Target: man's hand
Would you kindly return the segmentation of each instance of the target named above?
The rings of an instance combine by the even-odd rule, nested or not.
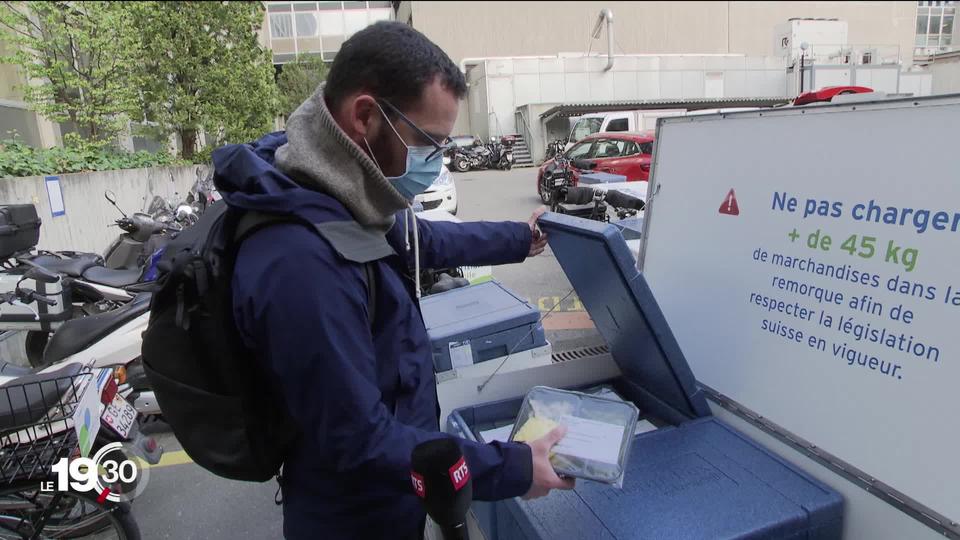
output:
[[[524,495],[524,499],[533,499],[547,495],[551,489],[563,489],[568,490],[573,489],[575,484],[572,478],[561,479],[554,470],[549,460],[550,449],[562,439],[566,432],[566,427],[558,426],[541,438],[528,443],[531,449],[532,459],[532,472],[533,480],[529,491]]]
[[[541,215],[545,213],[548,209],[544,206],[542,206],[534,211],[531,217],[528,221],[532,234],[532,238],[528,257],[532,257],[538,255],[544,251],[547,241],[547,235],[540,230],[537,225],[537,221]]]

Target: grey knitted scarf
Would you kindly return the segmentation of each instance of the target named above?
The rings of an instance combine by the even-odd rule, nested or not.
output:
[[[394,214],[398,211],[409,207],[409,203],[389,182],[378,167],[358,145],[353,142],[335,122],[324,101],[321,87],[294,112],[287,121],[287,142],[277,150],[275,161],[278,168],[304,187],[325,193],[335,198],[345,206],[360,225],[387,232],[394,223]]]

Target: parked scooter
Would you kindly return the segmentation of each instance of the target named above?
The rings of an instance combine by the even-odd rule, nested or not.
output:
[[[503,170],[509,170],[512,168],[514,161],[512,146],[505,138],[498,141],[496,137],[490,137],[490,143],[486,146],[490,151],[488,162],[488,167]]]
[[[65,276],[65,280],[49,286],[62,286],[64,298],[59,310],[40,307],[42,318],[38,320],[28,318],[20,320],[0,314],[0,330],[27,330],[26,351],[31,365],[45,365],[43,354],[51,332],[57,330],[62,322],[75,318],[102,314],[118,308],[129,302],[138,294],[152,290],[152,281],[156,276],[156,266],[163,247],[176,233],[196,222],[201,214],[218,196],[212,182],[212,174],[203,175],[202,171],[198,171],[198,177],[184,201],[175,203],[156,196],[148,208],[150,214],[138,213],[129,217],[118,207],[123,217],[115,222],[125,231],[110,246],[103,257],[93,253],[60,252],[22,253],[15,257],[16,265],[7,264],[5,272],[0,273],[0,291],[11,291],[19,282],[24,272],[34,267],[42,267]],[[110,203],[117,207],[115,194],[109,191],[104,194]],[[106,267],[104,258],[112,263],[116,268]]]
[[[144,265],[149,256],[168,242],[170,236],[182,230],[182,226],[174,219],[174,215],[170,213],[170,219],[166,222],[156,219],[150,214],[138,212],[129,217],[117,204],[115,194],[108,190],[104,193],[105,197],[123,216],[115,221],[116,225],[124,232],[115,239],[104,253],[105,266],[109,269],[140,270]],[[159,215],[163,210],[158,208],[153,211]]]
[[[30,359],[34,369],[45,370],[56,364],[80,364],[98,368],[115,368],[123,395],[131,400],[138,411],[146,415],[158,415],[160,411],[139,365],[142,334],[149,320],[150,293],[141,293],[119,308],[100,314],[63,321],[52,334],[43,334],[50,337],[38,355],[36,350]],[[37,320],[42,316],[33,303],[51,308],[63,300],[54,294],[41,292],[18,284],[13,291],[0,294],[0,319],[7,306],[14,306],[31,311]],[[34,267],[26,273],[23,280],[43,285],[54,290],[61,276]]]

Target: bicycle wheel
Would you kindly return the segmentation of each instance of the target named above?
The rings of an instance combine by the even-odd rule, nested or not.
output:
[[[41,492],[34,483],[29,487],[11,488],[0,491],[0,539],[19,539],[36,537],[54,539],[72,539],[87,538],[93,540],[139,540],[141,535],[127,503],[116,504],[112,503],[99,504],[93,494],[70,492],[59,493]],[[37,529],[45,512],[48,517],[38,532]]]

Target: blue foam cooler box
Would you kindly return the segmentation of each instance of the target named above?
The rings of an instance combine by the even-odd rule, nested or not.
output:
[[[559,214],[545,214],[538,224],[547,234],[552,249],[609,348],[623,375],[605,383],[640,408],[640,419],[650,421],[656,428],[633,437],[622,488],[580,480],[573,491],[555,491],[546,497],[528,502],[517,498],[494,503],[474,502],[473,511],[487,540],[593,539],[839,539],[842,533],[843,501],[839,494],[712,416],[710,409],[656,301],[616,226]],[[513,423],[522,403],[520,398],[460,408],[449,415],[446,430],[462,437],[482,441],[481,432]]]
[[[520,298],[496,281],[490,281],[425,297],[421,301],[421,309],[432,347],[435,372],[441,372],[498,358],[546,345],[546,341],[538,308]]]

